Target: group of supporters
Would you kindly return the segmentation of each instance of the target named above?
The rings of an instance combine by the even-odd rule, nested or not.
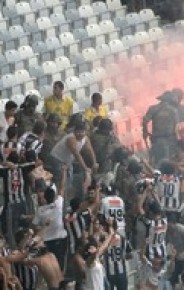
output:
[[[3,204],[1,216],[2,234],[0,241],[0,289],[19,289],[30,290],[43,289],[56,290],[60,289],[83,290],[127,290],[129,278],[127,264],[135,271],[135,289],[152,290],[184,289],[184,217],[183,204],[184,186],[183,181],[184,163],[184,141],[180,140],[175,147],[175,155],[172,160],[159,160],[159,168],[154,168],[144,159],[140,159],[132,152],[121,144],[113,131],[113,125],[108,116],[107,110],[102,104],[102,96],[98,93],[93,93],[91,106],[83,113],[74,113],[74,100],[63,96],[64,87],[62,82],[55,82],[53,89],[53,95],[45,100],[45,106],[43,115],[36,112],[39,97],[29,94],[20,108],[12,101],[8,101],[5,106],[5,112],[0,113],[0,136],[1,142],[0,159],[0,174],[2,182]]]

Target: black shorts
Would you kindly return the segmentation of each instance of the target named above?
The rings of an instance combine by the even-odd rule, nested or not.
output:
[[[62,271],[64,270],[65,262],[67,251],[67,238],[63,238],[65,239],[58,239],[45,242],[45,244],[49,252],[53,253],[56,257],[59,263],[60,267]]]

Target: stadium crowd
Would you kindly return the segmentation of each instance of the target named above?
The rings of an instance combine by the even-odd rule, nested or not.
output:
[[[179,88],[164,93],[159,98],[159,103],[149,108],[143,120],[143,138],[151,143],[150,161],[139,157],[132,151],[121,144],[113,129],[113,123],[108,117],[108,112],[103,103],[103,96],[99,93],[94,93],[91,98],[91,106],[83,113],[73,113],[73,98],[63,97],[64,85],[60,80],[53,84],[53,95],[45,99],[44,114],[37,113],[38,96],[28,94],[20,108],[11,100],[6,103],[4,112],[0,114],[0,129],[1,151],[0,176],[3,183],[3,204],[1,216],[2,234],[0,238],[0,290],[19,289],[29,290],[44,289],[55,290],[59,289],[108,290],[128,290],[128,280],[127,259],[135,271],[135,284],[133,289],[148,290],[184,289],[184,219],[183,204],[184,186],[183,175],[184,171],[183,108],[181,104],[183,93]],[[148,124],[152,120],[152,132],[149,132]]]

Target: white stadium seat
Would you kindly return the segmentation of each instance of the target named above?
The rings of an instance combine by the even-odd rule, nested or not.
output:
[[[60,5],[60,0],[43,0],[45,1],[45,5],[48,7],[54,7],[55,6]]]
[[[32,10],[29,3],[28,2],[24,2],[22,1],[18,3],[16,3],[16,10],[18,15],[22,15],[27,14],[32,12]]]
[[[57,72],[58,71],[57,68],[56,63],[53,61],[47,61],[43,63],[42,66],[44,74],[53,74]]]
[[[21,60],[20,53],[16,50],[9,50],[5,52],[5,55],[8,63],[14,63]]]
[[[97,54],[99,57],[103,57],[107,56],[111,53],[110,48],[107,44],[103,43],[105,44],[98,45],[96,46],[96,50]]]
[[[102,93],[104,103],[106,104],[115,100],[118,98],[118,94],[116,90],[117,89],[111,88],[107,88],[109,89],[105,89]]]
[[[50,15],[50,19],[52,23],[53,24],[57,25],[61,25],[65,23],[66,23],[66,19],[64,14],[58,13],[54,13]]]
[[[81,73],[79,76],[80,81],[82,85],[88,85],[94,83],[94,81],[95,81],[92,73],[88,72],[83,72],[85,73]]]
[[[75,41],[75,39],[72,33],[70,32],[66,32],[59,35],[59,36],[61,43],[63,46],[67,46],[74,43]]]
[[[72,66],[71,65],[69,58],[65,57],[67,56],[62,56],[57,58],[56,57],[55,61],[57,68],[59,71],[63,70]]]
[[[93,37],[101,34],[102,32],[100,26],[97,24],[89,24],[89,26],[88,24],[86,28],[89,36],[89,37]]]
[[[16,80],[14,74],[5,74],[7,75],[3,75],[1,79],[3,89],[4,88],[8,88],[14,86],[16,84]]]
[[[92,7],[89,5],[83,5],[79,6],[79,14],[81,18],[88,18],[92,16],[94,16],[94,12]]]
[[[54,50],[61,47],[61,44],[58,38],[56,37],[49,37],[46,39],[46,43],[45,41],[48,50]]]
[[[107,75],[105,69],[102,67],[97,67],[93,69],[92,72],[93,76],[96,82],[97,80],[97,82],[101,81],[106,78]]]
[[[13,101],[19,106],[22,104],[23,104],[25,97],[23,94],[18,94],[20,95],[15,95],[11,96],[10,100],[11,99]]]
[[[52,27],[53,25],[49,17],[39,17],[37,20],[37,22],[39,30],[45,30]]]
[[[39,11],[39,10],[44,8],[45,7],[45,3],[44,0],[30,0],[30,5],[33,11]]]
[[[68,77],[65,82],[66,86],[68,90],[74,90],[80,87],[81,87],[81,83],[78,77],[74,76],[70,77]]]
[[[150,40],[153,41],[157,41],[163,39],[164,34],[162,29],[158,27],[154,28],[149,29],[148,33],[149,33]]]
[[[82,53],[86,61],[94,61],[97,57],[96,51],[95,49],[91,47],[92,48],[89,48],[83,49]]]
[[[20,46],[18,49],[19,55],[20,53],[20,58],[21,60],[30,58],[34,56],[34,53],[32,47],[27,45],[28,46]]]
[[[122,42],[120,41],[122,40],[117,39],[115,40],[111,40],[109,44],[110,48],[112,53],[118,53],[123,51],[124,49],[125,51],[125,48]]]

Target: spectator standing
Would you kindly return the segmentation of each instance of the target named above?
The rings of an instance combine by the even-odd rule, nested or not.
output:
[[[15,152],[11,152],[7,160],[8,161],[6,165],[0,167],[0,175],[3,179],[3,190],[4,200],[2,216],[2,230],[9,244],[13,246],[15,242],[14,239],[14,235],[18,228],[23,225],[23,221],[21,218],[22,215],[30,214],[31,206],[29,197],[30,191],[29,174],[31,170],[35,168],[35,162],[19,164],[19,155]]]
[[[119,147],[120,145],[119,141],[113,133],[113,125],[110,119],[102,119],[99,124],[99,126],[97,130],[91,134],[90,138],[92,146],[94,150],[96,157],[98,165],[99,163],[99,168],[98,173],[107,172],[110,168],[108,167],[110,159],[110,157],[115,148]]]
[[[8,101],[5,106],[5,112],[0,112],[0,142],[4,142],[5,141],[7,136],[6,137],[6,132],[8,128],[8,127],[14,123],[15,119],[14,119],[17,108],[18,107],[16,103],[12,101]]]
[[[19,137],[23,135],[25,132],[32,131],[33,128],[36,121],[42,119],[42,117],[40,113],[36,112],[36,108],[38,104],[38,97],[35,95],[27,95],[23,103],[20,107],[20,110],[16,113],[15,118],[15,122],[17,125],[19,129]]]
[[[170,159],[174,155],[176,143],[176,125],[178,124],[179,120],[178,112],[170,102],[173,97],[173,93],[168,91],[159,97],[160,103],[150,107],[147,112],[143,119],[143,137],[147,145],[147,138],[150,137],[152,147],[151,148],[151,156],[153,164],[157,167],[160,160],[163,159]],[[152,133],[149,133],[148,128],[148,124],[151,120],[152,124]]]
[[[55,164],[53,158],[50,154],[53,148],[56,144],[56,143],[60,141],[65,134],[63,130],[62,130],[60,126],[61,124],[61,118],[55,113],[50,113],[46,121],[47,122],[47,126],[45,132],[43,142],[43,148],[42,146],[40,157],[41,159],[44,163],[44,167],[51,171],[52,172],[56,171],[55,170]],[[56,182],[56,180],[53,181]]]
[[[66,126],[68,122],[69,117],[73,112],[73,106],[74,102],[72,98],[70,97],[64,97],[63,94],[64,88],[64,84],[60,81],[56,81],[53,86],[53,95],[45,99],[45,102],[44,107],[46,115],[52,113],[57,113],[61,119],[62,121],[62,128],[64,129]]]
[[[114,185],[110,185],[105,188],[105,192],[106,196],[102,199],[101,204],[100,213],[104,221],[108,221],[108,219],[114,219],[117,224],[117,233],[118,233],[123,237],[125,237],[125,221],[124,217],[125,213],[125,206],[123,200],[118,196],[117,195],[117,191]]]
[[[43,141],[45,132],[46,126],[45,122],[41,120],[37,120],[33,126],[33,127],[32,131],[27,132],[23,134],[19,141],[21,141],[20,142],[22,146],[22,152],[26,159],[26,157],[27,153],[33,151],[35,152],[35,157],[36,155],[37,159],[41,151],[43,145]]]
[[[102,95],[99,93],[94,93],[91,98],[91,102],[92,102],[90,107],[86,109],[85,114],[85,118],[92,124],[94,118],[98,116],[100,116],[104,118],[107,118],[108,112],[107,113],[107,108],[103,105],[102,104]]]
[[[70,178],[68,178],[68,186],[70,182],[71,183],[73,176],[72,169],[73,171],[73,163],[75,159],[78,162],[79,166],[79,170],[85,171],[86,175],[90,173],[91,173],[91,169],[87,167],[87,166],[84,160],[81,155],[81,149],[85,147],[88,152],[91,156],[93,161],[93,167],[97,166],[96,162],[96,158],[92,147],[89,139],[86,135],[86,126],[84,122],[79,122],[81,123],[77,123],[74,129],[74,132],[68,134],[61,140],[55,145],[51,152],[51,154],[56,161],[55,162],[55,171],[56,177],[55,177],[58,181],[58,174],[60,170],[60,167],[64,164],[66,164],[68,168]]]
[[[57,196],[55,189],[51,186],[46,189],[44,193],[44,197],[46,204],[39,207],[37,212],[33,220],[33,225],[42,227],[47,224],[48,224],[44,232],[43,239],[49,251],[53,253],[57,258],[62,271],[64,268],[65,259],[67,244],[67,233],[64,227],[63,215],[64,195],[64,186],[66,175],[66,168],[62,166],[62,176],[60,189]]]

